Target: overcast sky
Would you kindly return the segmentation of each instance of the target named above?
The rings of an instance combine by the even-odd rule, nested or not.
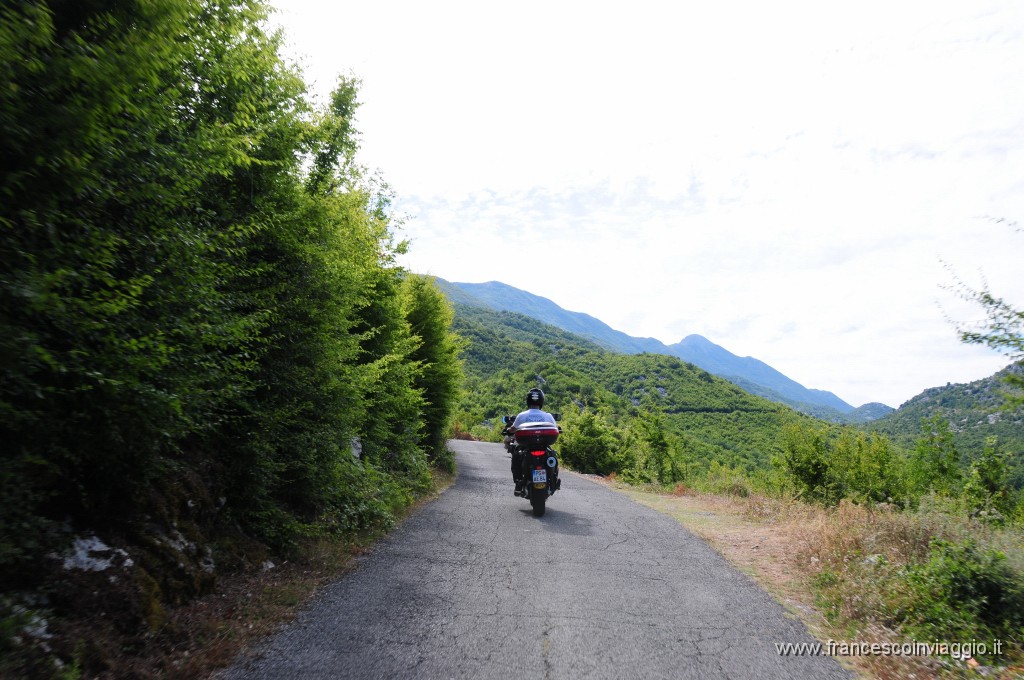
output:
[[[397,194],[396,209],[408,217],[400,233],[412,246],[401,262],[411,270],[461,282],[501,281],[602,320],[623,332],[673,343],[695,332],[741,356],[754,356],[808,387],[830,390],[854,406],[877,400],[895,407],[929,387],[984,378],[1010,362],[1001,354],[959,343],[954,324],[980,317],[946,288],[957,276],[973,286],[987,281],[995,292],[1024,308],[1024,235],[1009,223],[1024,225],[1024,1],[861,0],[855,3],[780,0],[649,2],[433,2],[273,0],[289,46],[321,100],[341,73],[362,79],[357,126],[362,133],[360,161],[383,175]]]

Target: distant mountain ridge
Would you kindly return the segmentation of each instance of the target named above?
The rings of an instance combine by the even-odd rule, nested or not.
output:
[[[867,404],[856,409],[831,392],[807,388],[754,357],[739,357],[699,335],[693,334],[672,345],[666,345],[656,339],[630,336],[585,313],[567,311],[550,300],[496,281],[484,283],[455,283],[437,279],[438,286],[453,300],[467,305],[520,313],[586,338],[607,349],[628,354],[651,353],[674,356],[730,381],[752,393],[820,418],[840,422],[864,422],[880,417],[894,409],[881,404]]]
[[[499,282],[475,283],[455,283],[435,278],[440,287],[452,300],[473,306],[482,306],[500,311],[510,311],[534,318],[567,331],[584,337],[607,349],[628,353],[641,353],[646,352],[668,354],[664,344],[653,338],[637,338],[612,328],[605,323],[585,313],[567,311],[550,300]]]
[[[811,404],[816,404],[834,409],[842,413],[851,413],[854,408],[831,392],[806,388],[765,363],[752,357],[741,358],[700,335],[689,335],[680,342],[666,347],[668,352],[715,374],[726,378],[735,377],[744,379],[774,391],[788,398]]]

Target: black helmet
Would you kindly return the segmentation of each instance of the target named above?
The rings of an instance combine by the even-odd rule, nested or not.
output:
[[[527,408],[533,408],[542,409],[544,402],[544,394],[542,390],[538,388],[533,388],[527,393],[526,402]]]

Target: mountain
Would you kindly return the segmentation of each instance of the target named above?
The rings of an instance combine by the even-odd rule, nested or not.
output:
[[[870,402],[854,409],[855,410],[847,415],[847,421],[853,423],[868,423],[883,417],[894,412],[893,408],[887,405],[877,402]]]
[[[897,410],[871,422],[867,427],[890,437],[900,444],[911,446],[921,435],[922,422],[938,416],[950,424],[955,445],[965,460],[974,456],[983,449],[987,437],[998,437],[1000,448],[1008,457],[1011,481],[1016,488],[1024,488],[1024,405],[1007,410],[1005,375],[1012,373],[1024,376],[1024,363],[1017,362],[989,377],[968,383],[957,383],[927,389],[905,403]]]
[[[435,279],[440,288],[447,294],[450,300],[471,306],[484,307],[500,311],[509,311],[527,316],[588,339],[606,349],[632,354],[647,352],[669,354],[661,342],[652,338],[636,338],[614,329],[598,319],[584,313],[567,311],[550,300],[499,282],[474,283],[452,283],[439,279]]]
[[[655,411],[664,419],[665,429],[675,437],[681,457],[690,471],[705,470],[714,463],[749,472],[768,469],[772,455],[779,454],[784,428],[810,419],[806,415],[751,394],[732,383],[674,356],[654,353],[628,354],[606,349],[591,341],[525,315],[467,304],[455,296],[453,330],[465,340],[463,353],[466,381],[459,424],[467,431],[494,428],[499,415],[521,411],[525,390],[537,384],[547,393],[546,409],[560,413],[562,423],[586,409],[605,418],[611,429],[624,425],[642,411]]]
[[[813,414],[826,419],[841,420],[840,414],[851,414],[854,408],[831,392],[806,388],[765,363],[752,357],[740,357],[699,335],[689,335],[679,343],[667,346],[667,352],[738,384],[751,384],[765,390],[761,395],[787,404],[804,412],[819,411]]]
[[[587,314],[565,310],[550,300],[499,282],[475,283],[454,283],[437,278],[437,283],[453,302],[526,315],[587,339],[606,349],[627,354],[654,353],[674,356],[728,380],[754,394],[826,420],[837,422],[865,422],[890,408],[880,404],[869,405],[856,409],[831,392],[807,388],[763,362],[751,357],[740,357],[699,335],[689,335],[678,343],[667,345],[653,338],[638,338],[614,329],[598,319]]]

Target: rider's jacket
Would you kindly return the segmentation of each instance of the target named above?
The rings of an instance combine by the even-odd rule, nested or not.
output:
[[[556,424],[555,418],[549,413],[539,409],[531,408],[520,413],[515,419],[508,431],[513,432],[520,427],[527,423],[543,422],[544,423]]]

